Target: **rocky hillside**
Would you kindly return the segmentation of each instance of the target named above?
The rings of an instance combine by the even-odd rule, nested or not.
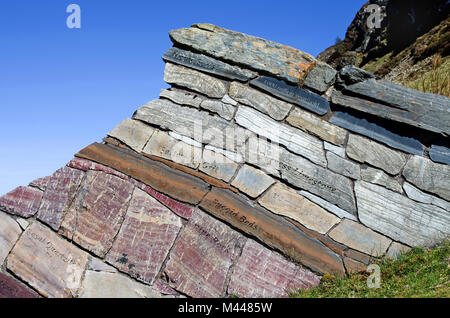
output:
[[[320,54],[317,58],[339,69],[347,65],[356,65],[379,76],[418,90],[449,96],[450,92],[450,62],[449,58],[450,44],[450,22],[448,1],[443,0],[421,1],[370,0],[359,10],[348,29],[344,40],[332,46]],[[367,21],[372,13],[368,11],[368,6],[373,4],[380,5],[381,28],[368,28]]]

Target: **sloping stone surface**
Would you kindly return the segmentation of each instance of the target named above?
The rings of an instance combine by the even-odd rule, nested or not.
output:
[[[410,137],[405,137],[394,133],[379,125],[343,112],[335,112],[335,113],[329,122],[336,125],[378,141],[387,145],[393,148],[401,150],[408,153],[419,155],[423,155],[424,147],[420,142]]]
[[[49,178],[45,192],[37,215],[38,219],[45,223],[57,231],[61,224],[63,216],[73,199],[78,188],[81,183],[84,176],[84,172],[80,170],[65,167],[55,172],[55,173]]]
[[[438,206],[450,212],[450,202],[444,200],[440,198],[421,191],[417,188],[407,182],[404,182],[403,187],[407,196],[412,199],[419,202],[423,203],[432,204],[436,206]]]
[[[245,82],[257,76],[257,73],[228,64],[207,56],[203,54],[199,54],[173,47],[172,47],[162,57],[164,61],[182,65],[188,67],[208,73],[233,80],[237,80]]]
[[[324,234],[336,224],[339,223],[340,219],[332,214],[329,213],[314,203],[303,197],[292,189],[280,183],[277,183],[261,198],[258,201],[262,206],[277,214],[289,217],[299,222],[306,227],[319,233]]]
[[[432,146],[429,151],[429,155],[432,160],[439,163],[443,163],[449,165],[450,165],[450,149],[444,146],[432,145]]]
[[[393,259],[396,259],[400,257],[401,255],[406,253],[410,251],[411,249],[407,246],[404,245],[397,242],[393,242],[389,248],[387,252],[386,257]]]
[[[162,89],[160,93],[160,98],[166,98],[177,104],[181,105],[185,105],[192,106],[199,109],[201,102],[204,100],[196,95],[198,94],[193,94],[188,92],[177,90],[172,89],[170,90]]]
[[[46,297],[74,297],[81,285],[81,280],[88,261],[88,254],[82,251],[73,245],[64,240],[47,228],[35,221],[23,234],[8,258],[7,263],[7,268],[38,291],[42,295]]]
[[[203,153],[203,160],[200,165],[199,170],[206,173],[211,176],[215,178],[223,180],[226,182],[230,181],[235,174],[238,168],[238,164],[234,162],[226,157],[218,153],[206,149]]]
[[[213,98],[221,98],[227,93],[227,89],[225,85],[221,80],[191,69],[169,63],[167,63],[165,67],[164,77],[164,81],[170,84],[187,88],[194,91],[198,92]]]
[[[10,299],[17,298],[38,298],[37,294],[36,294],[31,290],[23,284],[17,281],[11,277],[4,274],[0,272],[0,298],[6,298]]]
[[[341,209],[335,205],[334,205],[323,199],[313,194],[303,190],[299,191],[299,193],[303,196],[307,198],[318,205],[342,219],[342,218],[346,218],[352,220],[357,221],[357,220],[356,216],[346,211]]]
[[[343,275],[344,271],[341,259],[334,253],[317,240],[309,237],[298,228],[291,223],[279,216],[273,215],[262,209],[252,206],[240,197],[226,190],[213,188],[199,206],[220,219],[243,231],[286,254],[291,256],[297,259],[301,259],[303,264],[321,273],[333,273],[339,275]]]
[[[406,163],[406,156],[399,152],[392,150],[387,147],[360,136],[351,134],[349,138],[346,150],[348,156],[357,161],[363,163],[368,163],[383,170],[392,175],[398,174]]]
[[[182,225],[180,218],[173,213],[155,199],[142,190],[136,188],[131,199],[125,219],[118,235],[111,249],[108,253],[106,259],[120,270],[144,282],[151,284],[153,283]]]
[[[320,277],[307,270],[302,269],[289,262],[281,256],[251,240],[248,240],[244,248],[241,256],[234,269],[228,289],[228,294],[234,295],[247,298],[270,298],[287,296],[289,292],[296,291],[319,285]]]
[[[323,143],[318,139],[290,126],[276,122],[267,116],[249,107],[241,106],[238,110],[235,117],[236,122],[240,125],[259,135],[286,146],[290,150],[309,159],[314,162],[321,165],[326,165],[325,155],[323,149]]]
[[[392,241],[389,239],[354,221],[344,219],[341,223],[330,232],[330,237],[336,241],[346,245],[352,248],[370,255],[378,257],[384,254]]]
[[[169,278],[169,285],[182,292],[195,297],[219,297],[224,295],[226,278],[229,270],[234,261],[240,254],[246,239],[242,235],[220,222],[200,211],[196,210],[193,214],[187,225],[180,234],[170,254],[170,258],[165,269],[165,273]]]
[[[400,193],[402,193],[402,187],[399,182],[382,171],[368,166],[361,168],[361,180],[371,183],[380,185],[385,187],[390,190]]]
[[[257,90],[244,85],[238,82],[231,82],[230,89],[229,93],[230,97],[241,103],[252,107],[268,115],[276,120],[282,120],[286,117],[293,106],[290,104],[280,100],[267,95]]]
[[[316,60],[310,55],[287,46],[270,41],[236,32],[208,24],[197,24],[190,28],[174,30],[169,33],[172,41],[176,44],[189,47],[197,51],[210,55],[228,62],[240,65],[244,65],[252,69],[267,72],[286,80],[295,83],[302,82],[306,79],[308,74],[316,65]],[[319,71],[321,72],[312,73],[308,84],[319,90],[329,85],[326,82],[331,76],[322,77],[324,70]],[[330,74],[335,71],[329,66],[323,66],[324,69],[329,69]]]
[[[111,247],[112,243],[120,228],[133,190],[133,185],[129,182],[112,175],[108,175],[102,172],[89,171],[67,213],[61,226],[61,231],[65,236],[102,258]]]
[[[0,210],[13,214],[28,218],[34,215],[38,211],[41,200],[43,195],[42,191],[36,188],[28,187],[19,187],[14,190],[6,194],[0,198]]]
[[[141,152],[145,145],[153,134],[154,130],[153,128],[141,122],[131,119],[125,119],[108,134],[110,137],[114,137],[127,145],[132,149],[138,152]]]
[[[327,152],[326,156],[328,163],[328,168],[331,170],[344,176],[346,176],[356,180],[360,179],[360,166],[335,154],[332,152]]]
[[[355,192],[357,197],[359,210],[358,212],[360,221],[367,226],[392,238],[397,241],[402,242],[411,246],[427,246],[446,238],[450,233],[450,216],[448,212],[436,206],[418,203],[397,193],[388,190],[382,187],[361,181],[356,183],[355,188]]]
[[[231,184],[236,187],[251,197],[254,198],[258,197],[261,194],[271,185],[275,182],[274,180],[263,172],[248,165],[244,165],[239,169],[238,173]]]
[[[9,216],[4,213],[0,212],[0,267],[1,267],[9,253],[12,249],[14,245],[17,241],[22,231],[17,222]]]
[[[218,114],[218,115],[226,120],[230,120],[233,118],[236,108],[232,105],[223,102],[218,100],[204,100],[201,104],[201,108]]]
[[[448,201],[450,201],[450,165],[437,164],[425,158],[417,156],[414,156],[409,159],[403,171],[403,176],[410,182],[421,189],[438,195]]]
[[[347,211],[355,215],[356,210],[355,201],[350,180],[342,176],[321,167],[313,164],[307,160],[284,151],[281,155],[280,165],[281,177],[288,182],[293,185],[306,190],[321,197]]]
[[[130,178],[128,176],[118,171],[104,165],[97,163],[93,161],[87,160],[80,158],[75,157],[75,158],[70,161],[67,166],[71,168],[77,169],[87,172],[85,171],[91,170],[105,172],[105,173],[113,175],[125,180],[127,180]],[[50,178],[52,177],[48,177],[48,181]]]

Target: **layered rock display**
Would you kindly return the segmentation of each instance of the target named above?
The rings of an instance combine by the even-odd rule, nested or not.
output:
[[[206,24],[197,24],[189,28],[169,32],[174,45],[163,57],[166,64],[164,79],[173,87],[161,91],[160,98],[144,105],[110,132],[101,143],[95,143],[80,151],[67,165],[53,174],[16,189],[0,198],[0,297],[228,297],[284,297],[291,291],[317,286],[323,274],[341,276],[365,269],[372,258],[393,257],[413,246],[429,246],[448,238],[450,231],[450,152],[449,148],[450,99],[403,88],[351,66],[337,71],[307,54],[280,44]]]

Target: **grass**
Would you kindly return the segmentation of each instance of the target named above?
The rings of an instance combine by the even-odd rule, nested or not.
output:
[[[427,92],[435,94],[439,94],[450,98],[450,58],[442,59],[440,55],[436,55],[433,59],[432,64],[432,70],[426,73],[420,78],[412,82],[405,84],[409,87],[420,91]]]
[[[425,249],[413,248],[409,253],[402,255],[399,259],[395,260],[384,259],[377,262],[381,270],[381,284],[380,288],[367,288],[367,279],[370,273],[360,273],[352,274],[345,278],[340,279],[327,275],[324,276],[319,286],[305,291],[301,291],[291,294],[290,297],[295,298],[450,298],[450,243],[448,242],[432,249]]]

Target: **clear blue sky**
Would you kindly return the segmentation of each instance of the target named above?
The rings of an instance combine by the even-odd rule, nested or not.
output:
[[[43,1],[27,0],[2,1],[0,11],[0,195],[20,185],[25,185],[36,178],[48,175],[68,162],[76,152],[93,142],[99,141],[116,125],[125,118],[130,117],[137,108],[147,102],[158,97],[160,89],[168,86],[163,81],[163,64],[161,57],[171,45],[168,35],[169,30],[189,26],[194,23],[205,22],[283,43],[316,55],[335,42],[337,36],[343,38],[347,27],[366,0],[333,1],[329,0],[259,1],[232,0],[222,1],[162,1],[140,0],[121,1],[111,0],[47,0]],[[66,7],[73,2],[81,7],[82,27],[78,30],[66,28]]]

